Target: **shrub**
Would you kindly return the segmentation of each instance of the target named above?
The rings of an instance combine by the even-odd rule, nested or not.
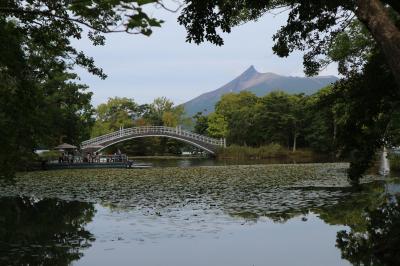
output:
[[[390,169],[396,171],[400,171],[400,154],[396,153],[389,153],[388,157],[390,165]]]
[[[246,146],[232,145],[224,149],[220,149],[217,153],[217,157],[221,159],[264,159],[269,158],[284,157],[289,155],[289,151],[284,148],[280,145],[275,143],[270,144],[259,147],[250,147]]]

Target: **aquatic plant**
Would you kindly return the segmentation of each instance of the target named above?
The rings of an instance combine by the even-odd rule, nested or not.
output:
[[[167,212],[171,209],[186,206],[193,206],[204,210],[211,209],[221,209],[228,214],[242,213],[247,211],[261,216],[289,210],[298,210],[308,206],[324,204],[329,205],[335,203],[338,197],[343,195],[342,188],[349,187],[346,175],[347,164],[341,163],[332,164],[263,165],[222,166],[181,168],[174,167],[166,168],[138,169],[100,169],[78,170],[44,171],[20,173],[13,184],[7,183],[0,183],[0,196],[27,196],[41,198],[58,198],[66,200],[74,200],[107,204],[122,208],[126,207],[155,212]],[[305,187],[314,188],[311,194]]]

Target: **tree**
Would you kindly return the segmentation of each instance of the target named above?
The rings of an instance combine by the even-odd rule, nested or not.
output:
[[[187,124],[189,119],[184,116],[185,112],[183,106],[174,106],[173,102],[165,97],[160,97],[155,99],[151,104],[146,104],[138,108],[142,109],[142,116],[145,121],[150,125],[157,126],[168,126],[175,127],[179,125]]]
[[[134,126],[134,120],[139,116],[138,112],[139,108],[137,104],[133,99],[115,97],[108,99],[107,103],[100,104],[96,109],[95,115],[96,115],[95,119],[96,121],[92,130],[91,136],[94,137],[106,134],[118,130],[121,126],[126,128]]]
[[[90,137],[90,130],[94,122],[93,117],[93,109],[91,103],[92,92],[86,92],[87,86],[73,82],[78,77],[74,74],[70,73],[54,73],[45,83],[41,85],[41,89],[47,97],[44,97],[44,103],[45,110],[43,120],[44,118],[50,130],[40,138],[41,142],[38,143],[46,147],[52,147],[64,142],[78,144]]]
[[[215,112],[208,116],[208,121],[207,129],[208,133],[218,137],[222,136],[226,137],[229,143],[241,145],[259,146],[265,144],[278,143],[284,146],[291,147],[295,152],[298,145],[298,139],[302,137],[304,140],[305,114],[308,107],[306,104],[307,97],[302,94],[296,95],[292,95],[279,91],[272,92],[263,97],[258,97],[250,92],[245,91],[238,93],[229,93],[222,96],[220,101],[216,105]]]
[[[208,116],[202,114],[202,112],[198,112],[197,114],[193,116],[194,120],[195,120],[194,131],[194,132],[202,135],[206,135],[207,134],[208,124]]]
[[[93,45],[103,45],[105,41],[104,33],[123,32],[134,34],[143,34],[149,36],[152,32],[152,27],[157,27],[161,26],[162,21],[149,17],[143,10],[143,5],[160,2],[156,0],[148,0],[144,1],[140,0],[132,1],[123,0],[111,1],[104,0],[86,1],[57,0],[43,1],[38,0],[24,1],[11,1],[7,0],[0,3],[0,16],[9,20],[19,21],[16,25],[20,33],[32,39],[32,44],[41,48],[49,57],[58,56],[71,63],[76,64],[88,69],[88,71],[103,78],[107,77],[102,70],[94,65],[93,59],[71,46],[70,38],[81,39],[84,29],[88,29],[88,38],[92,41]],[[32,48],[27,46],[28,50]]]
[[[164,97],[160,97],[155,99],[154,99],[153,103],[144,105],[142,107],[142,115],[145,120],[151,125],[156,126],[161,126],[164,124],[163,120],[163,116],[165,112],[172,112],[173,106],[173,102],[168,99]]]
[[[230,115],[235,111],[246,106],[250,106],[255,104],[257,101],[257,97],[254,93],[247,91],[242,91],[238,93],[229,93],[222,95],[221,99],[216,103],[215,108],[215,112],[216,112],[230,119]]]
[[[332,103],[328,103],[324,100],[332,93],[332,86],[329,86],[322,89],[305,100],[305,111],[304,116],[305,123],[303,128],[304,140],[307,146],[319,153],[331,153],[335,151],[336,145],[335,140],[336,142],[337,126],[335,112],[335,107]]]
[[[382,54],[375,54],[364,67],[362,73],[353,74],[351,77],[336,84],[330,96],[329,96],[335,111],[337,127],[337,135],[336,142],[337,148],[342,156],[350,157],[350,162],[349,177],[353,182],[357,182],[362,175],[371,165],[372,161],[375,157],[375,152],[388,142],[388,131],[389,125],[392,119],[392,114],[399,111],[400,93],[390,72],[383,63],[384,59]]]
[[[39,105],[43,102],[38,98],[39,92],[36,88],[36,84],[27,76],[20,75],[25,71],[30,72],[21,47],[23,37],[21,35],[15,27],[13,23],[0,19],[0,83],[0,144],[2,148],[0,150],[0,177],[7,177],[11,176],[17,167],[16,162],[20,162],[22,164],[33,157],[32,151],[35,143],[35,136],[34,125],[38,112],[29,112],[25,113],[26,110],[36,110],[35,106]],[[33,87],[35,89],[28,89]]]
[[[286,8],[288,15],[287,23],[273,36],[275,43],[273,50],[278,56],[285,57],[297,49],[305,52],[303,62],[306,74],[314,75],[331,62],[338,62],[340,73],[345,75],[344,80],[337,85],[335,91],[331,99],[336,97],[337,103],[331,105],[334,119],[334,141],[342,156],[351,157],[349,176],[353,182],[357,182],[371,162],[377,149],[387,143],[388,129],[393,133],[390,115],[397,112],[398,96],[394,91],[400,88],[400,9],[400,2],[392,0],[356,0],[352,1],[336,0],[319,1],[314,0],[298,1],[287,0],[253,1],[186,1],[187,5],[179,18],[180,23],[184,25],[188,32],[187,41],[199,43],[207,40],[221,46],[224,42],[217,32],[230,32],[232,27],[250,20],[255,20],[266,13],[277,8]],[[319,129],[327,128],[325,123],[321,123]],[[359,88],[362,88],[368,92],[364,95]]]
[[[298,138],[304,133],[305,121],[305,114],[307,106],[306,105],[306,99],[303,94],[299,94],[297,95],[292,95],[290,98],[291,104],[291,108],[290,112],[292,117],[291,118],[291,126],[290,124],[292,139],[293,137],[292,151],[295,152],[298,144]]]
[[[329,48],[328,57],[339,63],[339,71],[347,77],[334,85],[331,91],[322,97],[319,106],[329,107],[332,111],[334,123],[334,137],[335,147],[341,156],[349,158],[350,162],[349,176],[353,182],[357,182],[375,157],[375,153],[384,145],[396,145],[397,138],[394,134],[398,125],[395,114],[399,113],[399,96],[398,87],[383,54],[366,29],[360,22],[353,21],[346,30],[337,35]]]
[[[355,17],[364,25],[381,50],[389,67],[396,81],[397,87],[400,87],[400,39],[400,30],[397,23],[400,12],[400,3],[395,0],[304,0],[266,0],[262,1],[254,0],[245,1],[233,0],[229,1],[195,0],[186,0],[186,6],[183,10],[178,20],[188,31],[187,41],[191,42],[200,43],[206,40],[218,45],[223,45],[223,41],[218,32],[230,32],[232,27],[250,20],[255,20],[270,11],[279,8],[285,8],[289,10],[287,23],[274,36],[275,43],[273,50],[278,56],[285,57],[296,49],[306,52],[304,56],[304,62],[305,72],[310,75],[315,74],[326,65],[326,60],[321,60],[321,56],[323,57],[327,54],[330,44],[337,34],[345,30]]]
[[[89,136],[89,129],[92,123],[92,109],[90,103],[91,93],[85,92],[86,86],[76,83],[77,76],[69,71],[67,66],[56,58],[40,57],[44,52],[32,44],[32,40],[21,33],[14,22],[8,22],[0,18],[0,113],[0,129],[2,137],[0,141],[1,146],[0,153],[0,177],[10,177],[18,169],[24,169],[34,158],[34,149],[40,146],[53,147],[63,140],[78,143]],[[32,56],[26,54],[27,46],[31,46],[35,49]]]
[[[228,124],[225,118],[221,115],[217,113],[213,113],[208,116],[209,125],[207,129],[207,133],[212,137],[219,138],[226,137],[228,132]]]
[[[71,39],[81,39],[84,31],[88,32],[88,37],[94,45],[103,45],[105,41],[104,33],[115,32],[150,35],[153,27],[159,27],[163,21],[149,17],[143,10],[145,4],[163,4],[157,0],[118,1],[99,0],[89,1],[54,0],[44,1],[39,0],[19,1],[6,0],[0,2],[0,125],[2,137],[0,141],[2,148],[0,152],[0,177],[10,177],[18,169],[24,169],[34,156],[33,150],[40,145],[50,147],[60,140],[70,141],[76,144],[88,136],[91,120],[90,93],[85,92],[86,86],[77,83],[78,77],[72,72],[75,66],[86,68],[89,72],[102,78],[106,77],[101,68],[96,67],[92,58],[71,46]]]
[[[228,93],[222,96],[215,106],[215,113],[220,116],[223,117],[227,124],[227,131],[225,136],[227,137],[229,143],[234,143],[243,145],[246,144],[253,144],[255,139],[253,137],[254,129],[253,131],[254,119],[254,107],[259,98],[254,94],[247,91],[243,91],[239,93]]]
[[[164,97],[157,98],[150,104],[139,105],[132,99],[115,97],[108,99],[107,103],[100,104],[96,109],[95,123],[91,133],[92,137],[98,136],[117,131],[121,127],[126,128],[136,126],[164,126],[175,127],[185,124],[187,120],[184,116],[184,106],[174,106],[173,102]],[[149,138],[137,140],[130,140],[110,147],[108,151],[120,150],[130,155],[149,155],[170,153],[175,154],[180,154],[180,150],[183,145],[181,142],[173,139],[153,137],[155,138]]]
[[[171,127],[175,127],[179,125],[186,124],[188,120],[184,118],[184,114],[185,114],[184,110],[184,106],[180,105],[173,108],[169,111],[164,112],[162,116],[163,125],[166,126]]]
[[[254,136],[258,134],[256,130],[255,111],[255,104],[251,104],[253,105],[243,106],[239,109],[234,110],[229,116],[228,123],[228,130],[227,141],[230,143],[235,143],[241,145],[256,145],[257,141],[257,137]]]
[[[303,116],[301,112],[300,103],[302,95],[290,95],[280,91],[276,91],[268,94],[260,99],[259,103],[257,104],[256,111],[257,116],[256,120],[260,130],[263,135],[263,143],[270,143],[274,142],[296,150],[297,143],[297,139],[300,133],[301,120]]]

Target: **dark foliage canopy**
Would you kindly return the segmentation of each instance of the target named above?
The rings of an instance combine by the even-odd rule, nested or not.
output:
[[[232,27],[250,20],[256,20],[263,15],[277,9],[288,13],[287,23],[273,36],[275,43],[273,50],[278,56],[285,57],[295,50],[304,51],[304,67],[307,74],[314,75],[326,65],[325,57],[334,38],[348,27],[355,18],[361,21],[381,48],[385,56],[389,66],[397,81],[397,85],[400,85],[400,67],[397,63],[400,59],[400,31],[396,24],[400,9],[400,3],[395,0],[272,0],[233,0],[229,1],[221,0],[186,0],[186,5],[178,21],[187,28],[187,41],[198,43],[209,41],[217,45],[223,45],[223,40],[219,33],[224,32],[230,33]]]
[[[34,148],[51,148],[62,142],[77,144],[89,137],[92,118],[91,93],[86,92],[87,86],[79,83],[79,77],[73,72],[76,66],[85,68],[91,73],[105,79],[105,73],[94,64],[93,58],[76,49],[72,44],[73,39],[81,39],[85,33],[94,45],[103,45],[105,41],[105,34],[121,32],[135,34],[151,35],[153,27],[159,27],[162,21],[148,16],[142,9],[147,4],[158,4],[157,0],[139,0],[133,1],[111,0],[2,0],[0,4],[0,133],[2,137],[0,141],[0,177],[10,177],[17,169],[24,169],[27,162],[32,161]]]

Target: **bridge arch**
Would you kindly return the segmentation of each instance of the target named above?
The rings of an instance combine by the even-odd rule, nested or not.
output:
[[[134,136],[129,138],[125,138],[106,145],[96,151],[100,151],[106,148],[116,144],[119,143],[133,139],[149,137],[166,137],[176,139],[186,143],[190,144],[203,150],[212,154],[214,154],[215,151],[213,151],[205,147],[185,139],[180,138],[171,136],[157,135],[148,135],[144,136]]]
[[[98,151],[102,150],[117,143],[123,142],[131,139],[147,137],[166,137],[176,139],[199,148],[211,154],[215,154],[218,149],[227,145],[225,139],[218,139],[212,138],[188,131],[184,130],[179,127],[174,128],[170,127],[156,126],[144,126],[142,127],[135,127],[126,129],[122,129],[118,131],[94,138],[81,143],[81,149],[84,150],[94,146],[100,147],[96,150]]]

